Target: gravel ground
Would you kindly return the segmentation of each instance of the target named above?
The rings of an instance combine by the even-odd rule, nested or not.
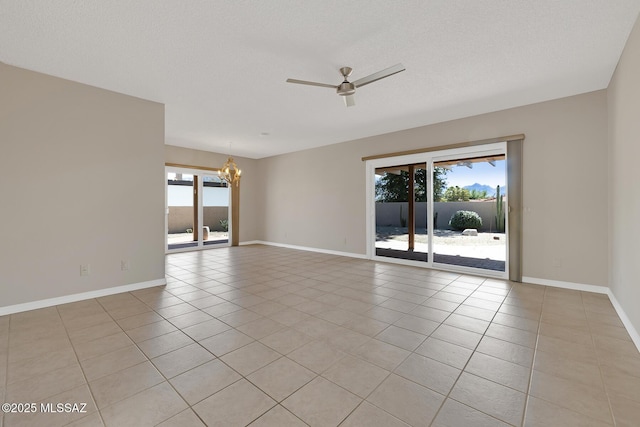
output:
[[[505,233],[497,233],[479,232],[477,236],[466,236],[461,234],[461,232],[452,230],[434,230],[434,244],[465,246],[503,246],[505,243]],[[376,241],[389,241],[408,242],[407,228],[393,227],[377,227],[377,232]],[[415,238],[416,243],[427,243],[428,239],[426,228],[417,228]]]
[[[447,230],[434,230],[434,253],[446,255],[457,255],[481,259],[506,260],[506,242],[504,233],[497,233],[479,232],[477,236],[464,236],[459,231]],[[393,227],[377,227],[376,247],[401,250],[407,250],[408,237],[407,228]],[[428,238],[426,228],[416,229],[415,244],[415,251],[427,253],[428,249]]]

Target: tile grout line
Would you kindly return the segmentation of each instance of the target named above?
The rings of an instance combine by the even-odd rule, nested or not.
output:
[[[6,343],[7,347],[6,352],[5,371],[4,392],[2,404],[6,403],[7,395],[8,391],[9,371],[9,359],[11,344],[10,338],[11,334],[11,326],[14,314],[8,315],[7,330],[7,336]],[[2,421],[2,425],[4,426],[5,418],[5,411],[2,410],[0,420]]]
[[[308,382],[302,385],[297,389],[291,393],[286,397],[280,401],[279,401],[265,391],[261,389],[258,385],[253,383],[249,378],[236,370],[219,357],[214,354],[206,348],[200,344],[200,342],[194,339],[201,347],[210,353],[218,360],[230,369],[240,375],[240,379],[239,379],[217,391],[211,395],[204,398],[198,402],[196,404],[201,402],[231,386],[237,383],[243,379],[258,389],[276,403],[276,404],[269,408],[263,413],[259,414],[255,419],[251,420],[249,424],[254,422],[265,414],[270,411],[277,406],[281,406],[285,410],[290,413],[305,424],[298,416],[287,409],[282,403],[287,398],[299,390],[312,381],[320,376],[320,374],[316,374],[314,371],[315,377]],[[252,374],[274,362],[283,358],[286,358],[287,360],[291,360],[284,355],[272,349],[272,350],[277,352],[280,356],[279,358],[271,362],[266,365],[251,372],[248,375]],[[255,342],[259,343],[263,345],[259,340],[254,338],[250,336],[253,340],[253,341],[244,345],[225,354],[228,354],[245,347]],[[227,325],[233,330],[237,330],[237,328],[221,320],[215,316],[211,317]],[[190,407],[193,411],[204,424],[204,422],[190,404]],[[243,309],[251,311],[249,307],[245,307],[239,306]],[[235,287],[231,285],[226,286],[231,286],[241,291],[243,289]],[[225,300],[226,302],[233,303],[232,300]],[[197,368],[195,367],[184,372]],[[203,312],[205,312],[201,309],[197,309]],[[182,329],[178,327],[179,330],[182,331]],[[170,320],[165,318],[168,322]],[[215,336],[220,334],[214,334]],[[178,295],[177,297],[181,299]],[[186,300],[185,302],[189,304]],[[267,317],[266,315],[262,317]],[[242,326],[241,324],[237,326]],[[292,361],[294,363],[298,362]]]
[[[359,398],[361,398],[361,402],[357,405],[339,422],[338,426],[342,425],[359,407],[361,407],[364,402],[366,402],[371,405],[379,409],[384,412],[390,416],[403,422],[405,422],[398,418],[394,415],[388,412],[384,409],[379,407],[373,403],[368,401],[367,399],[378,390],[383,383],[393,374],[395,369],[403,363],[413,352],[412,350],[394,369],[388,371],[388,373],[382,381],[368,393],[366,397],[362,398],[351,391],[345,388],[340,385],[335,383],[329,379],[322,377],[322,374],[319,374],[322,378],[334,384]],[[348,353],[348,356],[356,358],[379,368],[387,370],[383,368],[356,355]],[[373,336],[367,336],[371,339],[377,339],[374,337],[387,330],[391,326],[395,325],[395,322],[390,324],[384,329]],[[392,346],[406,351],[407,350],[385,341],[377,340]],[[381,307],[382,304],[393,297],[386,297],[385,295],[386,300],[381,303],[374,305],[374,307]],[[335,362],[323,372],[327,372],[330,368],[340,362],[344,357],[339,360]],[[398,319],[399,320],[407,316],[409,313],[402,312],[403,316]],[[430,334],[425,337],[425,341],[430,335]],[[379,321],[383,323],[388,323],[386,322]],[[381,308],[386,308],[385,306]],[[395,311],[397,310],[389,309]],[[377,320],[376,318],[372,320]],[[342,326],[341,324],[337,326]],[[364,345],[365,343],[361,344]],[[388,288],[391,289],[393,288]],[[329,292],[332,293],[334,292]],[[344,297],[347,298],[349,297]],[[427,298],[428,299],[431,297]],[[356,332],[358,331],[353,331]]]
[[[154,368],[164,379],[166,383],[170,386],[177,396],[179,396],[187,406],[188,410],[189,408],[201,422],[206,425],[204,421],[200,416],[187,401],[184,396],[182,396],[169,380],[155,365],[146,353],[139,347],[137,342],[131,340],[138,349],[147,359],[147,360]],[[155,311],[155,309],[151,307],[141,300],[133,293],[132,296],[149,308],[155,313],[160,316],[165,320],[168,320]],[[161,421],[156,424],[160,424],[185,411],[183,410],[179,412],[170,416],[166,419]],[[218,359],[218,357],[214,355],[207,349],[201,346],[203,348],[214,356],[215,358],[214,360]],[[171,352],[172,351],[156,356],[158,357]],[[202,365],[202,364],[192,368],[194,369]],[[200,345],[198,341],[194,340],[196,342]],[[136,393],[137,395],[143,391]],[[179,327],[178,330],[182,331]],[[126,331],[122,331],[126,334]],[[117,321],[113,320],[117,323]],[[174,327],[176,326],[172,324]],[[185,346],[181,347],[182,348]],[[178,350],[180,349],[175,349]]]
[[[408,354],[403,360],[403,361],[398,364],[393,370],[389,371],[389,373],[381,383],[377,385],[372,392],[371,391],[367,397],[367,398],[363,399],[363,402],[364,401],[380,387],[381,384],[392,374],[399,375],[394,372],[397,368],[399,366],[409,357],[412,355],[410,354],[416,354],[421,357],[426,357],[421,355],[419,353],[415,353],[415,348],[414,350],[409,352],[409,356]],[[445,285],[439,290],[435,293],[426,299],[425,302],[430,299],[434,297],[440,292],[446,292],[446,287],[454,284],[461,276],[459,274],[459,276],[451,281],[446,285]],[[464,300],[457,304],[457,305],[456,309],[463,305],[466,300],[471,297],[471,295],[479,289],[482,285],[482,284],[486,279],[483,282],[475,286],[474,290],[470,294],[466,296]],[[439,394],[441,394],[440,393],[432,389],[414,381],[414,380],[403,377],[402,377],[409,381],[422,387],[424,387]],[[448,313],[450,314],[442,320],[438,326],[438,327],[444,324],[447,319],[453,314],[454,314],[455,310],[452,311]],[[454,386],[457,381],[457,379],[456,379],[449,392],[445,397],[440,407],[441,408],[444,404]],[[381,341],[383,342],[390,345],[406,351],[408,351],[407,350],[401,347],[397,347],[397,346],[393,344],[387,343],[385,341]],[[439,328],[435,328],[430,334],[426,336],[422,343],[431,336],[433,332]],[[372,403],[367,401],[369,403],[392,416],[394,414],[390,414],[382,408],[380,408]],[[399,320],[409,315],[411,315],[411,311],[407,313],[402,312],[403,315]],[[438,412],[439,414],[440,409],[439,409],[434,417],[432,421],[433,422],[437,416]],[[464,366],[461,370],[461,372],[458,377],[459,378],[464,370]],[[476,349],[472,350],[472,354],[469,358],[469,361],[471,357],[475,352],[475,350]],[[494,318],[497,314],[499,309],[499,307],[494,314]],[[359,407],[362,403],[362,402],[352,411],[352,412]],[[389,325],[390,326],[395,326],[395,321],[394,323]],[[463,330],[468,331],[467,329],[461,328],[459,328]],[[488,414],[485,415],[489,416],[494,418],[496,418]],[[476,347],[478,346],[482,338],[481,338]],[[506,298],[506,295],[504,299],[503,297],[503,303]],[[436,362],[442,363],[444,362],[437,361],[436,359]],[[375,340],[375,335],[374,337],[370,337]],[[418,306],[422,306],[422,304],[418,304]],[[435,360],[428,357],[426,358],[428,358],[432,360]],[[485,413],[483,412],[478,410],[478,412],[480,412]],[[380,304],[376,305],[380,307]],[[472,319],[476,319],[471,317],[470,317]],[[407,330],[413,332],[415,331]],[[466,316],[464,317],[468,317],[470,316]],[[431,319],[427,319],[425,320],[429,320]],[[384,329],[386,330],[388,327]],[[470,331],[468,332],[472,332],[474,331]],[[484,337],[484,333],[482,336]],[[453,344],[451,345],[455,345],[457,344]],[[501,302],[500,307],[502,304]],[[467,282],[462,282],[465,283]],[[392,289],[394,288],[389,288]],[[394,297],[389,297],[392,298]],[[474,306],[469,306],[472,307]],[[480,320],[482,319],[477,319]],[[491,323],[490,321],[489,324]]]
[[[155,313],[162,317],[166,321],[170,323],[175,327],[182,333],[189,337],[195,343],[196,343],[202,348],[209,353],[214,356],[213,360],[217,360],[238,374],[241,378],[227,385],[221,389],[217,391],[211,395],[205,397],[192,405],[188,402],[184,396],[177,390],[171,382],[155,365],[142,349],[138,348],[141,352],[147,359],[158,373],[163,377],[165,381],[184,402],[187,406],[196,416],[202,423],[206,425],[206,423],[201,417],[198,413],[193,407],[199,403],[216,394],[235,384],[244,378],[244,376],[228,365],[222,360],[205,347],[197,340],[194,339],[183,331],[182,328],[179,327],[170,322],[168,318],[166,318],[160,314],[153,308],[149,306],[143,301],[139,299],[136,295],[131,295],[140,301],[148,307]],[[185,373],[195,369],[209,362],[205,362],[201,364],[191,368],[175,376],[181,375]],[[181,349],[186,346],[181,347],[167,352],[155,357],[159,357]],[[184,411],[184,410],[176,414],[172,415],[165,420],[161,421],[160,423],[164,422],[173,417]],[[175,296],[190,305],[189,302],[182,300],[179,296]],[[203,311],[194,306],[198,311]],[[132,340],[137,347],[139,345]]]
[[[439,290],[442,291],[448,286],[454,283],[457,279],[457,278],[456,278],[449,282],[449,284]],[[441,321],[439,326],[443,324],[450,315],[454,313],[450,311],[449,316],[448,316],[444,319]],[[469,294],[462,302],[458,304],[458,307],[463,304],[465,300],[469,298],[472,294]],[[480,288],[481,284],[477,284],[479,285],[475,285],[474,292],[477,291],[478,288]],[[411,313],[406,313],[402,312],[403,316],[401,318],[405,317]],[[434,294],[427,298],[427,300],[434,296],[436,294]],[[425,341],[430,335],[432,334],[430,334],[426,336]],[[497,313],[497,311],[494,314],[494,318]],[[392,373],[393,373],[393,369],[388,376],[387,377]],[[380,303],[376,305],[376,306],[380,306]],[[409,353],[415,353],[415,351],[413,351]],[[504,299],[503,297],[503,301],[504,303]],[[394,324],[389,325],[390,326]],[[457,277],[459,278],[460,276]],[[388,297],[387,300],[389,299]],[[484,338],[484,333],[483,336]],[[391,345],[393,345],[392,343]],[[437,292],[436,293],[437,295]],[[388,326],[387,327],[388,329]],[[477,348],[477,345],[476,346]],[[474,351],[475,353],[475,350]],[[405,359],[406,361],[406,358]]]
[[[162,317],[166,321],[170,323],[180,331],[186,335],[190,338],[202,348],[206,351],[214,356],[214,360],[218,360],[219,361],[233,371],[237,373],[240,377],[239,379],[229,384],[221,389],[210,395],[205,397],[192,405],[188,403],[184,397],[176,390],[168,379],[160,371],[160,373],[176,392],[185,402],[188,406],[201,421],[206,425],[204,421],[200,416],[193,408],[197,404],[222,391],[244,379],[245,380],[263,392],[267,396],[275,402],[275,404],[250,422],[251,423],[259,418],[267,412],[268,412],[277,406],[282,406],[286,410],[290,412],[287,408],[281,405],[281,402],[275,399],[255,384],[249,380],[246,376],[236,370],[231,366],[226,363],[221,357],[217,356],[205,347],[197,340],[194,339],[187,334],[179,327],[175,324],[171,323],[170,318],[166,318],[158,313],[156,312],[154,308],[150,307],[152,310]],[[261,342],[251,337],[253,341],[225,354],[227,354],[245,347],[254,342]],[[202,366],[204,363],[197,366],[193,367],[182,373],[178,375],[180,375]],[[270,362],[272,363],[286,356],[279,353],[280,357],[274,361]],[[182,300],[178,295],[173,295],[180,299],[186,303],[190,305],[189,301]],[[237,330],[236,327],[230,326],[232,325],[227,324],[232,330]],[[222,323],[226,323],[220,320],[215,316],[210,316],[214,319],[221,321]],[[194,307],[199,311],[204,312],[203,310],[196,307],[192,305]],[[176,349],[163,354],[169,353],[180,349]],[[303,384],[298,390],[301,388],[308,383]],[[148,306],[146,303],[138,298],[143,303]],[[292,413],[296,418],[300,419],[296,415]],[[225,300],[228,302],[232,302],[233,301]],[[256,371],[252,371],[249,375],[251,374]],[[212,336],[219,335],[220,334],[215,334]],[[315,378],[319,376],[317,373]],[[242,307],[243,310],[247,308]],[[153,364],[149,358],[148,360]],[[189,286],[195,286],[194,284]],[[137,298],[134,294],[133,296]],[[177,317],[176,315],[172,317]],[[203,321],[199,323],[204,323]],[[235,289],[241,290],[238,288]],[[291,394],[295,393],[295,391],[292,393]],[[281,400],[284,401],[285,399]],[[213,295],[215,294],[210,294]],[[207,363],[209,362],[204,362]]]
[[[140,352],[144,356],[146,360],[136,364],[131,367],[140,365],[149,362],[155,370],[164,380],[174,391],[184,402],[188,408],[193,410],[192,407],[184,398],[175,388],[162,372],[161,373],[151,360],[147,354],[138,346],[138,343],[131,339],[124,329],[119,325],[117,321],[105,307],[96,299],[96,300],[101,306],[105,312],[120,329],[129,339],[132,343]],[[113,402],[105,407],[105,409],[123,401],[127,399],[131,398],[152,388],[162,383],[160,383],[148,387],[135,393],[132,395]],[[141,300],[135,295],[130,292],[126,292],[148,307],[155,313],[159,315],[156,311]],[[166,419],[159,422],[158,424],[162,423],[184,411],[184,409],[177,413],[170,416]],[[200,416],[194,411],[193,412],[200,420]],[[139,313],[131,316],[126,316],[129,317],[135,316],[143,313]],[[102,420],[102,414],[100,409],[99,412]],[[171,351],[166,352],[161,355],[170,353]],[[106,424],[103,419],[103,423],[106,427]],[[120,370],[116,372],[123,372]],[[166,320],[162,315],[161,317]],[[89,385],[88,381],[86,385]],[[145,324],[141,326],[146,326]],[[110,335],[115,335],[114,333]],[[153,337],[152,339],[158,337]],[[91,394],[93,395],[93,390]],[[213,356],[218,358],[215,355]],[[162,334],[161,336],[166,334]],[[179,349],[175,349],[174,351]],[[84,370],[83,373],[84,376]],[[95,396],[94,399],[95,402]],[[96,406],[97,409],[97,403]],[[124,319],[127,317],[123,318]],[[118,350],[113,350],[116,351]],[[127,369],[129,368],[124,368]],[[105,377],[100,377],[103,378]]]
[[[531,365],[530,369],[528,382],[524,408],[522,418],[521,425],[525,425],[526,416],[529,408],[529,401],[531,396],[531,392],[532,382],[534,374],[534,369],[538,347],[538,342],[540,338],[540,332],[542,317],[542,312],[544,307],[544,303],[548,287],[545,286],[544,289],[540,313],[538,319],[538,326],[536,332],[536,340],[535,345],[533,351],[533,356],[531,361]]]
[[[65,331],[65,334],[74,353],[75,359],[84,379],[86,385],[89,390],[92,399],[95,406],[96,411],[103,425],[107,426],[106,425],[97,404],[94,394],[93,390],[91,387],[80,362],[80,360],[75,347],[70,337],[69,332],[60,312],[58,304],[55,308],[59,318]],[[92,300],[95,301],[99,304],[99,302],[95,299]]]
[[[286,411],[290,412],[287,408],[282,405],[282,402],[306,385],[318,378],[322,378],[325,380],[330,382],[343,389],[351,394],[353,394],[351,391],[346,389],[338,384],[335,383],[330,380],[329,380],[322,376],[322,373],[319,374],[314,372],[315,375],[313,379],[312,379],[308,382],[302,385],[297,389],[291,393],[286,397],[280,401],[278,401],[268,394],[258,386],[250,381],[247,377],[243,376],[242,377],[248,381],[250,383],[256,387],[264,392],[268,396],[275,401],[276,401],[276,405],[273,406],[282,406]],[[365,398],[348,414],[345,417],[340,423],[344,422],[344,420],[364,402],[366,398]],[[287,358],[285,359],[290,360],[294,363],[298,363],[290,359],[285,355],[281,355],[281,356],[278,360],[282,358]],[[331,366],[334,366],[341,361],[344,357],[343,357],[333,363]],[[324,320],[313,315],[310,315],[310,316],[320,320]],[[287,308],[295,309],[294,306],[287,306]],[[344,354],[352,357],[354,356],[347,353]],[[298,416],[292,413],[296,418],[300,419]],[[229,325],[231,328],[236,329],[236,328],[230,325]],[[254,340],[254,342],[261,342],[258,340]],[[390,374],[391,376],[391,372],[390,371],[385,380]],[[326,371],[331,368],[330,367],[324,370]],[[251,311],[249,306],[247,309]],[[335,326],[341,327],[341,325],[337,325]],[[314,338],[314,340],[320,339],[318,338]],[[267,412],[272,409],[271,407]],[[258,418],[263,415],[262,413]],[[276,361],[274,361],[270,363],[274,363]],[[332,292],[327,292],[330,293],[334,293]],[[354,394],[355,396],[360,397],[358,396]],[[372,390],[372,392],[370,394],[374,392]],[[229,367],[232,369],[234,368]],[[255,421],[254,419],[252,422]],[[282,325],[285,326],[287,325]],[[307,369],[309,368],[304,368]]]
[[[603,366],[601,362],[601,358],[598,351],[591,325],[588,318],[586,308],[584,304],[583,292],[580,291],[580,295],[583,309],[587,323],[590,337],[594,350],[598,366],[598,371],[607,400],[607,402],[611,419],[613,422],[613,426],[617,426],[617,423],[613,409],[613,406],[611,402],[611,398],[607,385],[606,387],[605,377],[603,371]]]
[[[340,422],[342,422],[356,409],[367,399],[365,397],[348,415]],[[390,371],[389,372],[385,378],[385,379],[389,377],[393,371],[394,370]],[[401,318],[405,317],[410,313],[404,313],[403,311],[403,315]],[[315,378],[320,377],[325,378],[321,375],[323,374],[317,374]],[[332,366],[334,366],[341,361],[337,361],[332,364]],[[377,387],[368,394],[371,395],[377,388]],[[313,315],[311,315],[315,318],[323,320],[321,319],[323,318],[319,318]],[[373,306],[380,306],[381,303],[377,304]],[[407,357],[409,357],[409,355],[413,353],[411,351]],[[348,392],[351,393],[351,391],[344,389]],[[336,384],[338,386],[345,389],[338,384]],[[387,327],[387,328],[392,325],[393,325],[393,323],[388,326]],[[338,295],[332,292],[329,292],[336,295]],[[390,298],[386,298],[385,301],[386,301]],[[338,296],[343,297],[345,296],[340,295]],[[426,336],[425,341],[427,337],[428,338],[429,335]],[[383,382],[385,381],[383,380],[378,386]],[[339,327],[342,325],[336,325]],[[479,286],[476,286],[476,290],[478,287]],[[444,321],[439,324],[441,324],[445,321],[443,320]],[[304,385],[300,387],[301,389]],[[332,382],[332,384],[335,384],[335,383]],[[294,307],[290,307],[295,309]],[[250,310],[250,306],[248,309]],[[329,368],[327,370],[331,368],[329,366]],[[406,356],[405,359],[403,360],[406,360]],[[453,282],[452,280],[451,284]],[[367,279],[362,279],[365,280]],[[350,297],[345,297],[348,298]],[[431,297],[427,298],[428,299]],[[459,303],[458,306],[460,305]],[[349,330],[348,327],[347,329]],[[287,356],[282,356],[285,357]],[[356,301],[358,301],[357,299]],[[371,338],[373,338],[372,336]],[[392,343],[391,345],[393,345]],[[454,280],[455,282],[455,279]],[[446,318],[445,319],[446,321]]]
[[[585,315],[589,331],[589,341],[596,357],[596,361],[599,377],[601,379],[603,390],[607,399],[607,404],[609,411],[610,421],[613,421],[613,426],[617,425],[614,416],[609,394],[606,388],[602,371],[602,367],[595,343],[594,338],[587,316]],[[544,401],[567,411],[575,413],[587,418],[601,422],[606,422],[601,419],[591,416],[580,410],[561,405],[553,401],[548,400],[548,398],[539,396],[529,396]],[[539,331],[543,322],[542,317],[544,314],[544,305],[547,300],[547,292],[552,292],[554,288],[545,285],[545,290],[541,314]],[[540,337],[546,336],[538,333],[536,341],[536,348],[534,354],[534,363],[532,366],[532,378],[535,373],[533,369],[538,350],[537,348]],[[582,296],[582,291],[578,291],[580,296],[581,309],[586,315],[586,310]],[[573,330],[575,327],[569,326],[557,325],[553,323],[549,323],[549,324]],[[574,382],[571,379],[560,376],[558,378],[563,381]],[[572,343],[564,339],[561,339],[564,344],[565,342]],[[578,385],[587,386],[583,382]]]
[[[136,342],[132,340],[123,328],[119,325],[117,321],[98,299],[95,301],[101,306],[104,311],[111,319],[120,329],[127,337],[138,350],[143,354],[147,361],[143,361],[132,366],[118,371],[116,372],[121,372],[125,369],[129,369],[129,368],[144,364],[145,362],[149,362],[160,375],[162,375],[153,364],[145,353],[141,350]],[[133,395],[125,397],[111,403],[104,408],[99,409],[98,411],[102,420],[104,425],[107,426],[102,415],[102,410],[112,406],[116,404],[134,396],[141,393],[154,387],[159,384],[156,384],[139,391]],[[125,293],[128,294],[139,300],[135,295],[130,292]],[[93,396],[93,391],[90,386],[88,381],[87,384],[90,388]],[[97,401],[96,403],[96,409],[97,407]],[[84,369],[83,374],[84,376]],[[94,400],[95,402],[95,395]]]
[[[448,398],[458,401],[450,397],[451,393],[460,379],[471,359],[476,352],[482,340],[486,336],[486,332],[493,322],[493,320],[498,313],[504,302],[513,288],[511,284],[509,290],[509,291],[492,317],[492,319],[475,346],[471,354],[460,371],[460,373],[457,377],[432,420],[430,426],[434,423]],[[505,421],[499,419],[476,408],[474,408],[462,402],[458,402],[475,410],[500,421],[505,422]],[[460,303],[461,306],[464,302],[471,297],[471,295],[477,291],[487,279],[485,278],[481,284],[477,286],[475,290]],[[446,317],[441,324],[443,324],[449,316]],[[480,378],[493,382],[483,377]]]
[[[425,300],[425,302],[430,299],[434,297],[440,292],[446,292],[446,287],[454,284],[461,276],[462,275],[457,275],[459,276],[453,279],[446,285],[445,285],[439,290]],[[463,305],[466,300],[471,297],[471,295],[479,289],[482,285],[482,284],[486,279],[481,283],[476,285],[472,292],[465,297],[466,298],[459,303],[458,302],[456,309]],[[411,379],[408,379],[404,377],[401,377],[411,382],[420,386],[436,392],[436,393],[440,394],[440,393],[430,388],[418,383]],[[411,356],[411,354],[416,354],[422,357],[426,357],[417,353],[415,353],[415,348],[414,350],[409,352],[409,356],[408,354],[403,360],[403,362],[398,363],[398,366],[402,364],[407,358]],[[455,310],[452,310],[447,317],[446,317],[442,320],[438,326],[438,327],[444,324],[447,319],[453,314],[454,314]],[[390,371],[390,372],[385,379],[385,380],[392,374],[394,374],[394,372],[397,368],[397,367]],[[399,320],[409,315],[411,315],[411,312],[406,313],[402,312],[403,315],[404,316],[397,320]],[[425,340],[423,340],[423,344],[426,339],[430,337],[433,332],[435,332],[436,329],[426,336]],[[368,395],[370,396],[374,391],[378,389],[382,382]],[[442,406],[448,397],[448,393],[446,397],[445,395],[445,399],[441,405]],[[499,309],[499,307],[494,314],[494,318],[497,314]],[[431,422],[433,422],[437,416],[438,411]],[[451,388],[452,390],[453,388],[453,387],[457,381],[457,378],[455,382],[454,380],[454,383]],[[463,373],[464,367],[463,367],[459,376],[458,377]],[[486,415],[491,417],[495,419],[496,418],[488,414],[486,414]],[[401,349],[406,351],[407,350],[401,347],[397,348]],[[475,354],[475,350],[476,349],[472,350],[472,356],[474,352]],[[467,329],[461,328],[459,328],[463,330],[468,331]],[[387,413],[384,409],[377,407]],[[390,326],[395,325],[395,321],[393,324],[389,325]],[[397,347],[393,344],[387,343],[388,344]],[[470,317],[470,319],[475,319],[477,318]],[[418,304],[418,306],[422,306],[422,304]],[[440,362],[436,360],[436,362],[442,363],[444,362]],[[478,346],[480,341],[479,341],[476,347]],[[506,295],[504,299],[503,297],[503,302],[506,297]],[[480,412],[485,413],[483,412],[478,410],[478,412]],[[376,305],[380,307],[380,304]],[[376,337],[372,337],[373,340]],[[367,402],[369,403],[373,405],[371,402]],[[462,282],[466,284],[468,283],[464,282]],[[473,284],[469,283],[471,284],[469,285],[475,285]],[[501,303],[500,307],[503,304]],[[428,357],[427,358],[434,360]],[[473,307],[475,306],[471,306],[469,307]],[[470,316],[466,316],[464,317],[468,317]],[[427,319],[425,320],[429,320],[431,319]],[[468,332],[472,332],[474,331],[470,331]],[[455,345],[457,344],[453,344],[451,345]],[[450,393],[451,390],[448,392]],[[366,399],[367,398],[363,399],[366,400]],[[374,405],[374,406],[378,407],[375,405]],[[394,416],[391,414],[390,414],[390,415]],[[389,288],[392,289],[394,288]],[[389,297],[392,298],[394,297]],[[482,319],[477,319],[480,320]],[[456,326],[451,326],[454,327]],[[483,336],[484,338],[484,333]]]

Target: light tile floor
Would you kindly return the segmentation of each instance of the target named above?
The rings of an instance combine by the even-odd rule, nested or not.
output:
[[[640,426],[640,355],[606,296],[273,247],[251,246],[167,255],[167,287],[159,287],[0,317],[0,401],[19,403],[57,403],[87,403],[85,413],[7,413],[0,421],[0,426],[205,426],[506,426]]]

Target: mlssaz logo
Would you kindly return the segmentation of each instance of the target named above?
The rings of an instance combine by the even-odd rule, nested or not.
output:
[[[41,403],[40,412],[53,413],[86,413],[86,403],[56,403],[58,404],[50,403]]]

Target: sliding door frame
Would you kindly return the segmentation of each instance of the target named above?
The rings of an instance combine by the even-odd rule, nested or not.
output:
[[[366,198],[367,202],[366,209],[366,255],[368,259],[386,261],[393,260],[392,262],[409,265],[425,266],[425,263],[421,261],[414,261],[377,256],[375,247],[376,225],[375,186],[375,170],[380,167],[412,164],[419,163],[425,158],[423,154],[410,154],[408,155],[403,155],[378,159],[367,160],[365,169],[366,173]],[[429,176],[429,170],[427,170],[427,189],[431,184],[431,178]],[[430,261],[430,252],[428,255]]]
[[[505,155],[506,164],[508,164],[507,151],[507,146],[506,142],[489,144],[485,146],[477,146],[465,148],[461,148],[431,152],[429,167],[431,177],[436,163],[449,160],[457,160],[466,157],[482,157],[496,155]],[[458,271],[484,275],[489,276],[496,276],[505,279],[509,277],[509,270],[510,266],[509,257],[509,243],[510,239],[508,215],[505,215],[505,268],[504,272],[485,269],[460,266],[453,264],[448,264],[435,261],[435,253],[430,246],[430,250],[433,255],[432,259],[432,268],[451,271]],[[433,192],[431,187],[429,200],[430,204],[431,212],[433,212]],[[429,230],[429,242],[433,243],[433,226]],[[507,172],[505,169],[505,181],[507,181]],[[509,190],[507,185],[507,191]]]
[[[184,252],[207,249],[213,249],[221,247],[227,247],[232,245],[233,230],[232,223],[232,186],[228,185],[229,193],[229,197],[227,206],[228,212],[227,216],[229,225],[228,230],[229,237],[227,243],[222,243],[206,245],[202,239],[202,226],[204,219],[203,194],[204,192],[204,175],[215,176],[216,170],[194,168],[176,165],[165,165],[165,253],[171,253]],[[192,246],[181,248],[169,249],[168,240],[168,222],[169,216],[167,175],[172,172],[175,173],[189,174],[194,176],[194,189],[197,195],[197,206],[193,206],[196,213],[193,218],[197,220],[198,227],[194,227],[194,233],[198,238],[196,246]]]
[[[518,182],[521,182],[519,165],[510,171],[509,167],[510,163],[508,148],[509,143],[504,141],[480,144],[462,145],[451,148],[444,147],[437,149],[399,155],[379,156],[364,159],[366,163],[366,198],[367,202],[366,211],[366,253],[368,259],[434,269],[506,279],[510,277],[509,269],[512,260],[510,244],[511,236],[509,224],[512,211],[511,206],[511,195],[515,192],[519,193],[520,189],[508,187],[514,180],[509,178],[509,172],[518,174]],[[507,183],[509,214],[504,216],[506,221],[505,232],[507,246],[505,256],[506,260],[504,272],[438,263],[434,262],[433,239],[433,226],[428,227],[428,253],[427,262],[407,260],[380,256],[376,255],[375,241],[376,231],[375,172],[377,168],[408,164],[427,163],[427,224],[433,224],[433,176],[434,162],[464,156],[478,156],[491,154],[504,154],[507,161]],[[521,202],[521,195],[519,194],[513,201]],[[521,240],[518,236],[517,245]]]

